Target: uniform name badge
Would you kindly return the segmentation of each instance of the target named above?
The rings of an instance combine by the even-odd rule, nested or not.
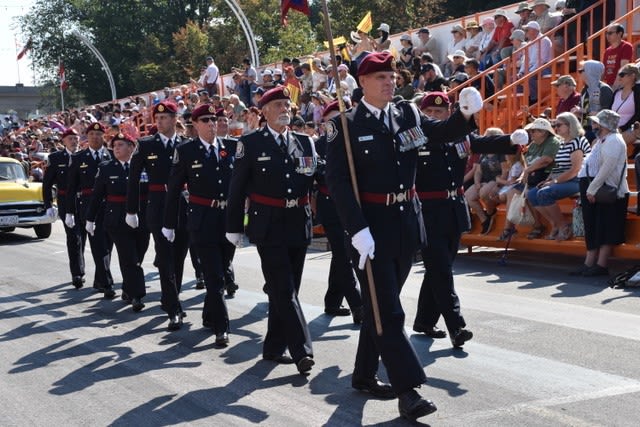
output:
[[[469,152],[469,145],[465,142],[467,141],[465,141],[461,142],[455,143],[455,147],[458,155],[460,159],[464,159],[468,157],[470,153]]]
[[[310,176],[314,174],[317,166],[317,158],[314,156],[304,156],[296,158],[298,164],[296,168],[296,172],[303,175]]]
[[[399,146],[399,152],[406,152],[420,147],[426,144],[427,139],[420,127],[417,126],[399,133],[398,132],[397,137],[400,143]]]

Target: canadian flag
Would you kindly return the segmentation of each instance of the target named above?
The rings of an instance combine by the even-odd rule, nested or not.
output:
[[[67,81],[66,80],[65,71],[63,62],[60,58],[59,63],[59,69],[58,74],[60,85],[60,89],[64,91],[65,90],[67,89],[69,85]]]
[[[32,38],[29,38],[29,39],[25,45],[20,51],[17,55],[17,59],[18,61],[24,57],[28,51],[32,49],[33,45],[33,41]]]

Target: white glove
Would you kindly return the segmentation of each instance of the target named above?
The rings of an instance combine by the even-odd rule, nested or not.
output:
[[[134,229],[139,227],[139,222],[137,214],[126,214],[125,223]]]
[[[52,218],[55,218],[57,215],[56,209],[52,207],[51,207],[46,210],[46,215]]]
[[[163,227],[161,230],[161,231],[163,235],[169,242],[173,242],[175,239],[175,233],[174,229],[170,229]]]
[[[93,236],[94,235],[95,227],[95,222],[90,221],[86,221],[85,229],[89,235]]]
[[[359,270],[363,270],[365,266],[367,258],[374,259],[375,247],[375,243],[368,226],[355,234],[352,238],[352,244],[357,251],[360,255],[358,266]]]
[[[226,233],[225,235],[228,241],[234,245],[234,246],[239,247],[242,241],[242,233]]]
[[[483,102],[482,97],[480,93],[476,88],[472,87],[466,87],[462,89],[459,95],[459,106],[462,112],[465,116],[469,116],[478,112],[483,108]]]
[[[518,145],[523,146],[527,145],[529,141],[529,137],[528,132],[522,129],[517,129],[512,133],[510,138],[513,145]]]
[[[65,225],[69,228],[74,228],[75,224],[75,219],[73,214],[66,214],[65,219]]]

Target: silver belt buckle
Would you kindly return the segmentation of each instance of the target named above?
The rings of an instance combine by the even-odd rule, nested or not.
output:
[[[288,208],[293,208],[298,207],[298,200],[297,198],[295,199],[285,199],[285,207]]]
[[[396,203],[401,203],[407,200],[408,200],[409,196],[408,195],[408,191],[403,191],[405,192],[395,193],[388,193],[387,196],[386,206],[392,205]]]

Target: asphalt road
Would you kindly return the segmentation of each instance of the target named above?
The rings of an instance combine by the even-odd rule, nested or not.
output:
[[[49,240],[37,240],[30,229],[0,235],[0,377],[3,393],[0,415],[0,426],[96,426],[233,425],[306,426],[409,425],[398,416],[396,401],[373,400],[349,387],[358,334],[349,317],[331,318],[323,314],[323,298],[330,257],[318,243],[308,252],[300,298],[313,338],[316,364],[308,377],[300,376],[293,365],[278,366],[261,360],[261,346],[266,327],[266,301],[258,256],[254,246],[238,250],[234,264],[240,289],[235,298],[227,300],[231,321],[230,347],[217,349],[212,334],[201,326],[202,291],[194,290],[194,273],[188,262],[181,298],[188,314],[184,329],[173,333],[166,332],[167,320],[159,306],[159,280],[152,265],[153,243],[143,265],[147,276],[146,308],[137,315],[119,299],[107,302],[90,289],[93,267],[87,251],[87,287],[76,291],[70,284],[62,226],[58,221]],[[465,317],[475,336],[462,350],[453,350],[448,339],[432,340],[411,331],[423,269],[416,263],[403,292],[407,331],[424,365],[429,381],[420,391],[438,405],[438,412],[420,420],[434,426],[638,426],[640,394],[640,291],[608,289],[601,279],[570,279],[565,272],[581,260],[572,259],[511,256],[506,267],[498,264],[497,253],[461,254],[456,264],[456,281]],[[115,258],[111,268],[118,281],[120,277]]]

